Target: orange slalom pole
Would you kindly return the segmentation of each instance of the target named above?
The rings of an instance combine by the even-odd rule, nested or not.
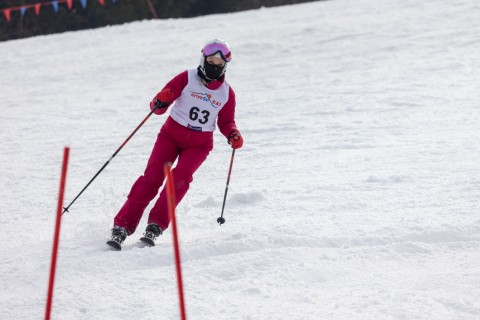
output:
[[[174,246],[175,261],[176,265],[177,278],[177,282],[179,294],[179,299],[181,320],[186,320],[185,301],[184,303],[183,285],[181,268],[180,253],[177,230],[175,214],[176,201],[175,196],[175,191],[173,177],[171,173],[171,163],[167,163],[164,167],[164,172],[167,179],[166,185],[167,189],[167,203],[172,225],[172,231]]]
[[[67,169],[69,154],[69,147],[65,147],[64,149],[62,169],[61,175],[59,196],[58,201],[57,210],[56,221],[52,254],[50,273],[49,284],[47,296],[47,302],[46,307],[45,320],[49,320],[51,313],[51,308],[53,297],[54,282],[57,256],[59,240],[61,219],[66,180]]]

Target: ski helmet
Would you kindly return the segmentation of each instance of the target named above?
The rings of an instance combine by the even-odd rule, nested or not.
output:
[[[220,78],[226,71],[228,63],[232,60],[230,48],[228,44],[224,40],[218,39],[213,39],[205,44],[202,50],[201,49],[202,55],[200,61],[199,72],[209,81]],[[208,63],[206,59],[210,56],[217,57],[223,59],[225,62],[224,66],[220,66]]]

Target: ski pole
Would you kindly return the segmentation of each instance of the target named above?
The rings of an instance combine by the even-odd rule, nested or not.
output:
[[[127,143],[140,128],[148,119],[154,112],[156,109],[161,108],[165,106],[165,105],[160,103],[155,105],[153,109],[150,112],[143,120],[128,137],[113,154],[101,168],[87,184],[73,200],[67,207],[64,207],[64,212],[63,210],[62,215],[66,212],[69,212],[70,207],[80,196],[89,186],[113,159]]]
[[[233,149],[230,163],[228,175],[227,180],[224,197],[223,202],[221,215],[217,220],[217,221],[221,226],[224,222],[225,224],[225,219],[223,217],[224,210],[225,206],[226,200],[229,184],[231,174],[233,163],[235,153],[235,149]]]

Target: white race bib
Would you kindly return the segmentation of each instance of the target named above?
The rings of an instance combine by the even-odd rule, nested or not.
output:
[[[197,74],[197,69],[188,70],[188,83],[181,93],[180,97],[176,99],[171,109],[171,116],[175,121],[184,126],[193,130],[200,131],[213,132],[216,127],[216,120],[219,112],[228,100],[229,96],[229,86],[225,80],[218,89],[212,90],[207,88],[201,81]]]

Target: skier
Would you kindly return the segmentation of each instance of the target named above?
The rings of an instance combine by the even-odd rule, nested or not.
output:
[[[143,175],[139,177],[133,185],[125,203],[115,217],[110,240],[106,243],[119,250],[126,237],[134,233],[147,206],[154,199],[163,183],[164,179],[163,166],[168,162],[173,163],[178,158],[177,164],[172,173],[175,184],[175,197],[178,204],[186,194],[194,173],[206,159],[213,146],[213,132],[217,124],[221,133],[225,136],[233,149],[242,148],[243,139],[235,124],[235,93],[225,79],[225,73],[232,56],[228,44],[218,38],[206,43],[201,52],[200,64],[197,69],[187,70],[172,78],[150,103],[151,111],[156,107],[154,114],[163,115],[171,105],[171,112],[160,131]],[[149,214],[146,230],[141,240],[151,246],[155,244],[155,239],[169,226],[170,220],[167,208],[166,188],[164,188]]]

